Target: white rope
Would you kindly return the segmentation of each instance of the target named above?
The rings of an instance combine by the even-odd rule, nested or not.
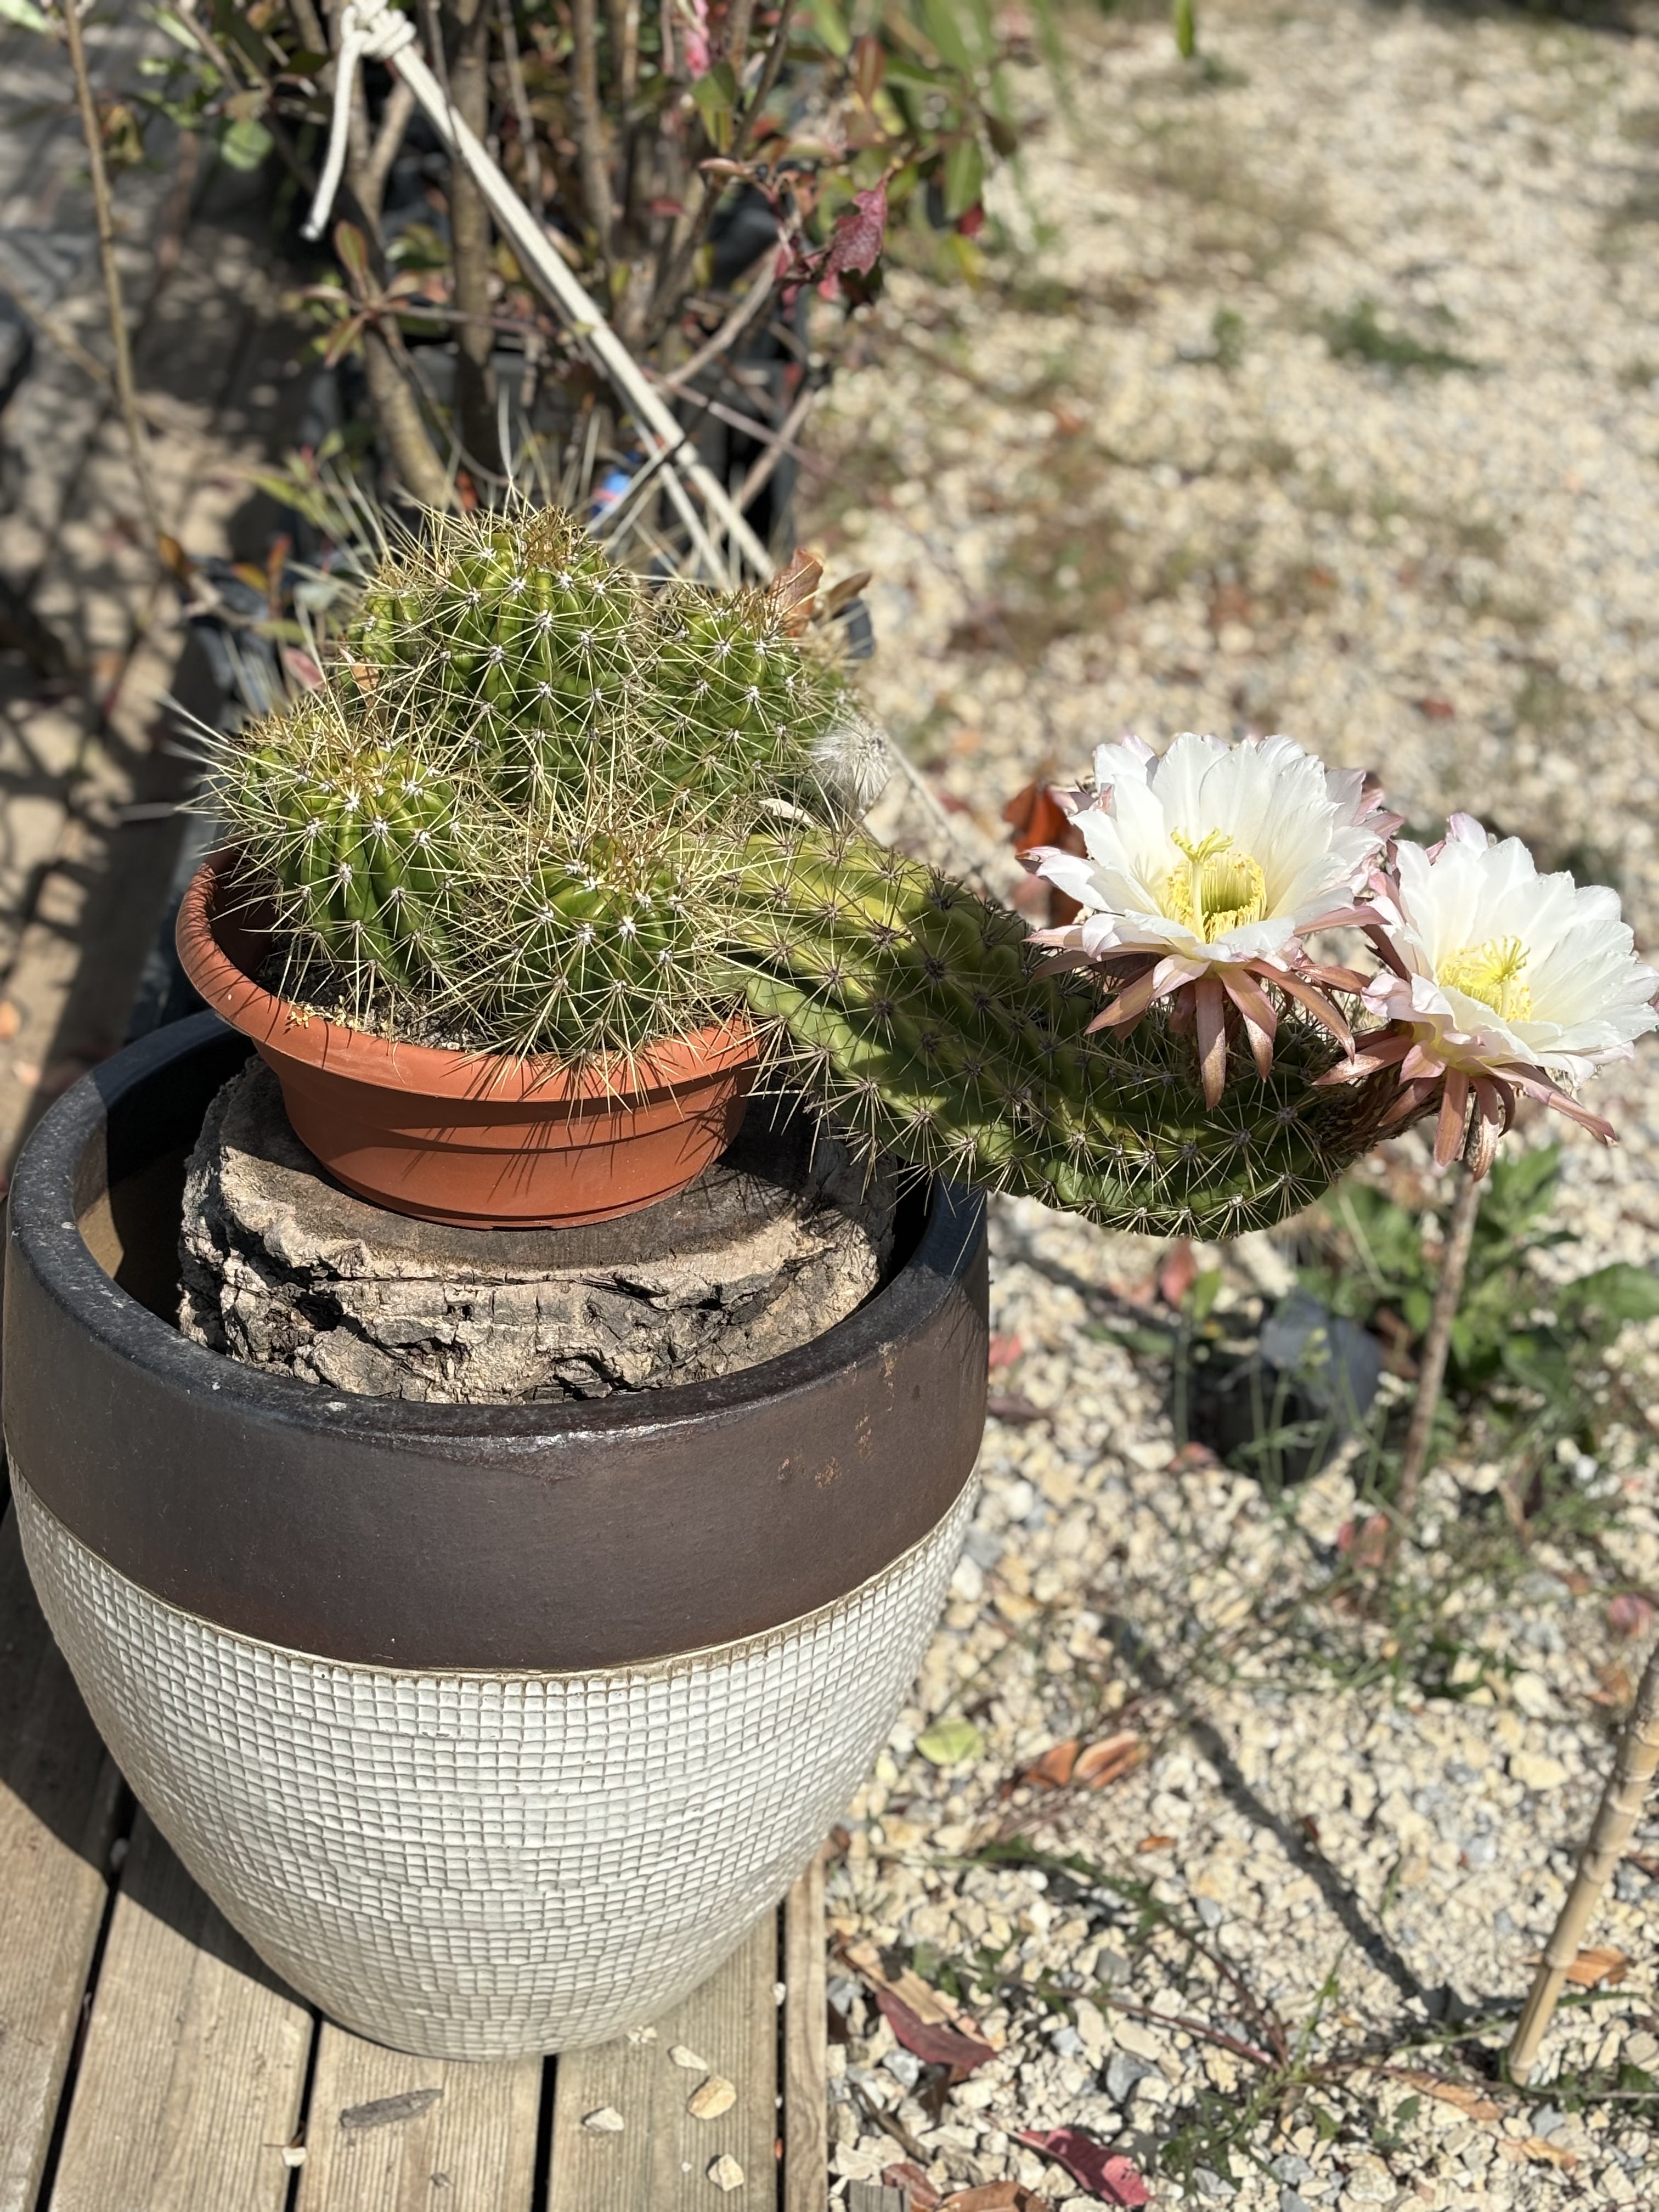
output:
[[[625,400],[641,431],[658,442],[665,462],[665,486],[697,550],[718,581],[725,579],[726,567],[686,495],[686,486],[696,491],[711,520],[763,580],[775,573],[770,556],[725,488],[696,457],[688,434],[488,152],[454,111],[415,46],[416,32],[410,20],[382,0],[348,0],[340,17],[340,37],[328,154],[304,235],[320,237],[343,168],[355,76],[361,58],[385,61],[408,87],[447,150],[470,170],[520,263],[552,303],[585,351]]]
[[[349,138],[351,103],[360,61],[369,58],[387,63],[416,40],[416,29],[409,17],[385,5],[385,0],[349,0],[340,15],[334,96],[325,161],[301,236],[313,242],[321,237],[343,174]]]

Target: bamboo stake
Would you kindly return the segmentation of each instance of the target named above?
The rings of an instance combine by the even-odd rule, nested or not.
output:
[[[1509,2049],[1508,2062],[1512,2077],[1526,2081],[1598,1902],[1640,1818],[1648,1786],[1659,1765],[1659,1642],[1656,1642],[1646,1662],[1632,1710],[1620,1733],[1612,1772],[1606,1785],[1571,1887],[1547,1946]]]
[[[82,37],[78,0],[62,0],[61,9],[88,163],[99,252],[112,349],[115,389],[130,447],[139,495],[154,549],[158,554],[165,534],[149,467],[149,457],[133,377],[125,316],[116,258],[113,216],[99,122]]]
[[[1449,1218],[1431,1321],[1424,1340],[1417,1392],[1405,1441],[1394,1504],[1395,1523],[1389,1547],[1391,1553],[1413,1523],[1444,1377],[1451,1330],[1462,1299],[1481,1194],[1481,1182],[1464,1165]]]

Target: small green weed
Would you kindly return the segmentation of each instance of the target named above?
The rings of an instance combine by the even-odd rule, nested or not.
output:
[[[1399,371],[1418,370],[1437,374],[1454,371],[1479,373],[1480,362],[1438,345],[1426,344],[1405,331],[1386,327],[1379,322],[1374,301],[1364,297],[1342,313],[1325,318],[1325,333],[1331,355],[1336,359],[1355,359]]]
[[[1540,1398],[1551,1411],[1549,1442],[1584,1428],[1586,1392],[1609,1346],[1626,1323],[1659,1316],[1659,1275],[1619,1261],[1558,1285],[1546,1284],[1532,1266],[1535,1256],[1576,1243],[1573,1231],[1553,1224],[1561,1176],[1561,1149],[1549,1146],[1501,1155],[1491,1175],[1478,1219],[1465,1291],[1452,1331],[1448,1376],[1453,1393],[1467,1401],[1481,1394],[1491,1408],[1511,1403],[1492,1394],[1516,1390],[1525,1421],[1535,1425]],[[1301,1272],[1304,1286],[1334,1311],[1399,1340],[1401,1325],[1415,1339],[1427,1328],[1437,1278],[1437,1249],[1425,1237],[1423,1219],[1371,1184],[1351,1177],[1320,1210],[1314,1258]]]

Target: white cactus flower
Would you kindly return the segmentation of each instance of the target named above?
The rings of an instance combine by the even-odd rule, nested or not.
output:
[[[1610,1143],[1614,1132],[1559,1087],[1583,1081],[1601,1064],[1632,1056],[1635,1038],[1659,1026],[1654,1000],[1659,973],[1638,959],[1615,891],[1579,884],[1565,872],[1540,876],[1533,856],[1518,839],[1494,840],[1472,816],[1456,814],[1439,848],[1398,845],[1395,883],[1372,901],[1382,926],[1376,940],[1390,966],[1375,977],[1364,994],[1370,1011],[1399,1027],[1389,1039],[1363,1046],[1356,1073],[1397,1060],[1404,1085],[1420,1100],[1444,1082],[1437,1156],[1446,1162],[1461,1148],[1470,1091],[1476,1099],[1477,1139],[1471,1164],[1482,1172],[1521,1089],[1570,1114]]]
[[[1225,1080],[1225,1000],[1242,1015],[1259,1069],[1268,1072],[1276,1018],[1264,981],[1296,998],[1349,1044],[1347,1025],[1316,987],[1320,981],[1358,984],[1340,971],[1315,969],[1302,951],[1303,933],[1362,915],[1352,903],[1398,818],[1383,813],[1361,772],[1333,772],[1282,734],[1226,744],[1214,737],[1182,732],[1160,758],[1139,738],[1098,747],[1095,757],[1096,793],[1073,796],[1067,809],[1086,846],[1082,855],[1041,847],[1026,861],[1084,909],[1072,923],[1037,933],[1036,940],[1092,965],[1138,971],[1097,1026],[1130,1024],[1158,999],[1191,987],[1206,1097],[1213,1105]]]

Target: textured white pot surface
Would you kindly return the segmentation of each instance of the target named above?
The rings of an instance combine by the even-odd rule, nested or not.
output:
[[[11,1483],[25,1553],[42,1606],[95,1721],[132,1788],[196,1880],[271,1967],[336,2020],[363,2035],[423,2056],[489,2061],[602,2042],[669,2008],[707,1977],[805,1863],[884,1741],[920,1663],[973,1508],[973,1483],[928,1536],[845,1598],[764,1635],[647,1664],[582,1673],[432,1673],[346,1665],[238,1636],[157,1600],[81,1544],[39,1501],[14,1463]]]

